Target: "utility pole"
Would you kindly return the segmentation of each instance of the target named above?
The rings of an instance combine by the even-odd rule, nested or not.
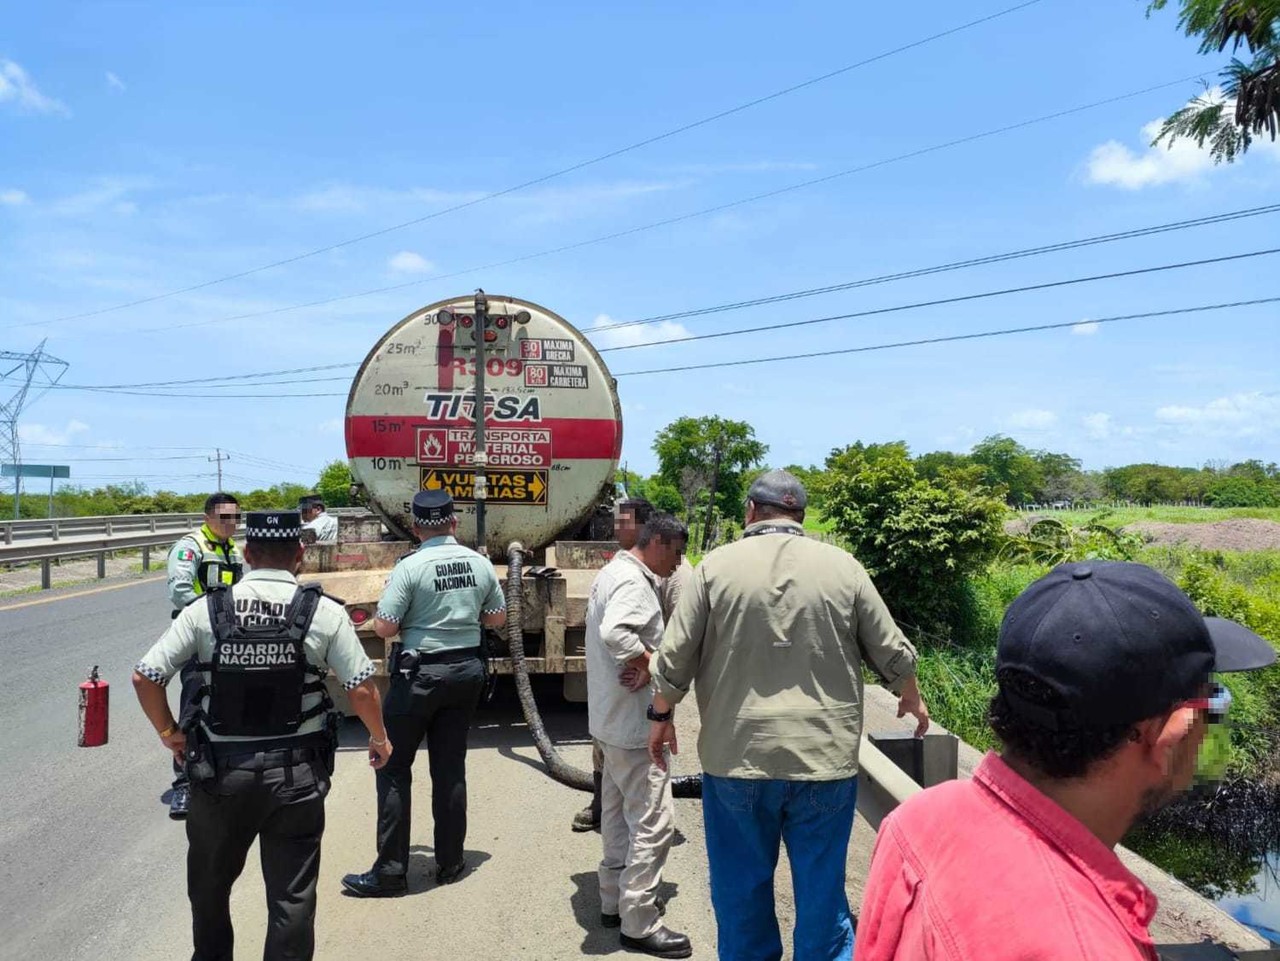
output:
[[[711,486],[703,532],[701,549],[704,554],[708,547],[710,537],[712,514],[718,486],[718,478],[722,454],[720,444],[716,443],[712,482]]]
[[[222,462],[225,460],[229,461],[231,456],[222,454],[220,448],[215,448],[216,456],[207,458],[208,462],[216,462],[217,466],[217,492],[221,492],[223,487]]]
[[[44,352],[45,340],[41,342],[34,351],[27,353],[0,351],[0,388],[4,389],[0,397],[0,461],[13,464],[14,477],[14,518],[19,518],[21,487],[21,455],[18,428],[19,418],[25,408],[61,379],[70,364]]]
[[[476,511],[476,527],[477,551],[487,557],[485,514],[487,492],[487,457],[485,431],[486,341],[488,306],[487,298],[482,289],[477,288],[474,301],[476,360],[474,413],[475,419],[475,442],[473,494]]]

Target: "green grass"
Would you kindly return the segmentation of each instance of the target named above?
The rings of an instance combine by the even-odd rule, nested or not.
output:
[[[1111,526],[1122,526],[1141,521],[1150,521],[1164,523],[1201,523],[1240,518],[1262,519],[1280,522],[1280,508],[1229,508],[1157,506],[1153,507],[1124,507],[1109,509],[1074,510],[1031,512],[1012,512],[1010,517],[1023,519],[1035,516],[1055,517],[1065,523],[1079,525],[1087,522],[1103,510],[1110,511],[1103,522]]]
[[[918,634],[912,638],[921,654],[918,670],[922,692],[938,722],[977,748],[988,748],[994,743],[985,721],[986,708],[995,689],[994,662],[1000,622],[1009,603],[1046,569],[1035,565],[998,563],[966,583],[961,615],[950,639]],[[1198,551],[1183,547],[1146,548],[1137,559],[1167,573],[1208,613],[1245,623],[1280,649],[1280,551],[1239,553]],[[1230,770],[1253,780],[1277,773],[1277,744],[1280,737],[1280,669],[1223,675],[1233,694]]]

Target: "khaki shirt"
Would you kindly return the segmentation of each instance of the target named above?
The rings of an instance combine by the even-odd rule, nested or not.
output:
[[[742,540],[711,551],[696,568],[651,666],[656,688],[670,703],[681,701],[694,682],[702,724],[698,747],[703,770],[712,776],[820,781],[853,777],[857,772],[863,709],[862,660],[892,687],[915,673],[916,652],[898,628],[863,567],[847,552],[802,535],[801,526],[782,519],[749,525]],[[774,532],[751,535],[762,527],[792,528],[798,533]]]
[[[652,699],[648,688],[631,693],[619,683],[619,674],[630,660],[656,648],[662,639],[664,621],[657,589],[659,579],[630,551],[620,550],[595,578],[590,591],[585,616],[585,640],[588,692],[589,732],[598,741],[618,748],[635,749],[646,747],[649,730],[646,709]]]
[[[304,642],[307,662],[319,668],[331,668],[347,690],[351,690],[374,674],[374,666],[363,650],[345,610],[333,600],[322,596]],[[136,672],[163,686],[193,657],[204,663],[212,658],[214,643],[207,602],[202,601],[185,607],[163,635],[135,667]],[[297,582],[289,572],[277,570],[256,570],[249,573],[232,589],[238,622],[259,625],[283,622],[283,615],[296,590]],[[318,715],[303,722],[296,733],[302,735],[322,731],[325,717]],[[303,696],[300,708],[305,712],[321,702],[321,693],[310,693]],[[224,737],[208,732],[212,741],[243,741],[256,739],[245,737]],[[202,672],[206,685],[209,680],[209,672]],[[207,710],[208,699],[206,695],[201,706]]]

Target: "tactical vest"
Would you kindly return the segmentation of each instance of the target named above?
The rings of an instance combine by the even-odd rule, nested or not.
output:
[[[333,709],[324,684],[325,670],[309,663],[305,656],[305,640],[322,595],[318,585],[297,588],[280,624],[244,626],[236,618],[232,589],[216,586],[208,591],[207,600],[214,641],[211,661],[195,665],[198,670],[209,672],[209,680],[199,694],[208,696],[208,704],[198,715],[212,733],[226,737],[281,738],[296,734],[302,723]],[[305,694],[321,694],[321,702],[304,712],[301,705]]]
[[[201,556],[196,567],[193,589],[197,595],[204,594],[212,586],[221,586],[228,587],[239,581],[243,573],[243,565],[239,553],[234,544],[229,541],[223,546],[208,536],[206,526],[183,536],[195,542]],[[218,544],[212,551],[207,545],[211,543]]]

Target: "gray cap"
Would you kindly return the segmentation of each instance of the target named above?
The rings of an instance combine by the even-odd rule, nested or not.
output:
[[[807,503],[807,494],[800,480],[785,470],[772,470],[763,474],[752,483],[748,493],[748,499],[758,505],[769,505],[788,510],[803,510]]]

